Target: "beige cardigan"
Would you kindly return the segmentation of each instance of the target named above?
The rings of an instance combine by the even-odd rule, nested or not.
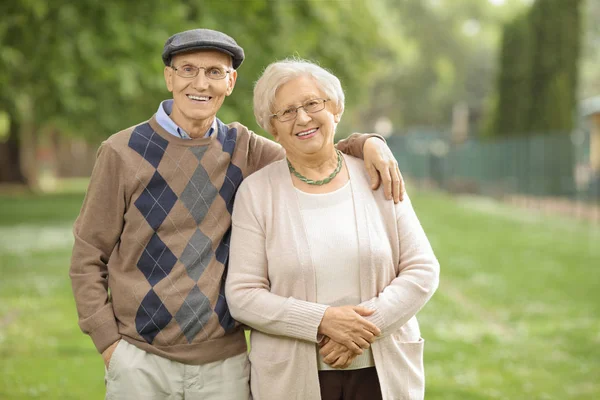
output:
[[[320,399],[316,352],[317,330],[327,305],[316,304],[315,276],[308,242],[296,195],[286,163],[284,159],[268,166],[247,178],[238,191],[234,207],[229,269],[226,286],[226,297],[233,317],[251,327],[251,388],[254,399]],[[371,345],[384,399],[424,399],[423,341],[415,315],[430,298],[438,286],[439,265],[407,196],[398,204],[385,200],[382,189],[375,191],[370,190],[369,179],[361,161],[350,156],[344,156],[349,171],[358,229],[362,305],[375,310],[374,314],[368,318],[382,330],[382,336]]]

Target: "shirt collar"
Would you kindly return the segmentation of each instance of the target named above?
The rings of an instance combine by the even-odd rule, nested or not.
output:
[[[173,121],[170,117],[172,111],[173,103],[173,99],[161,101],[156,114],[156,119],[159,125],[169,133],[177,137],[185,139],[192,139],[187,132],[186,132]],[[217,130],[217,120],[215,116],[210,127],[203,137],[208,138]]]

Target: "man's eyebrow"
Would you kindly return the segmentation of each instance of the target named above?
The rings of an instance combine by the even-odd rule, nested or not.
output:
[[[174,61],[171,63],[173,67],[174,66],[178,66],[180,67],[188,65],[192,65],[194,64],[190,62],[185,60],[177,60],[179,61]]]
[[[226,70],[230,68],[223,64],[217,64],[199,65],[190,61],[188,61],[184,59],[185,60],[181,60],[180,66],[190,65],[193,66],[201,68],[209,69],[214,68],[218,68]]]

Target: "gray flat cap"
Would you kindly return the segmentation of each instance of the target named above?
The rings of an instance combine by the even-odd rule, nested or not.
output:
[[[208,49],[212,49],[220,51],[231,56],[233,69],[237,69],[241,65],[244,59],[244,51],[236,42],[233,38],[221,32],[208,29],[195,29],[178,33],[170,37],[165,43],[162,55],[163,62],[166,66],[170,65],[172,56],[176,54],[195,50]]]

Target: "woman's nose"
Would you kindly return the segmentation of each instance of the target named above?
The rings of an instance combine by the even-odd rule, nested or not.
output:
[[[302,124],[308,122],[312,120],[312,118],[308,112],[306,112],[304,108],[299,108],[297,111],[297,115],[296,120],[297,122]]]

